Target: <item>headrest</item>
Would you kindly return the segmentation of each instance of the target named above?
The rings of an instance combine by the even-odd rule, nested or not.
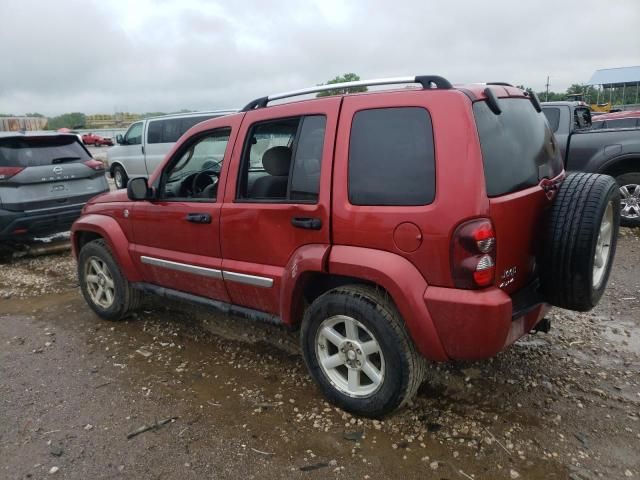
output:
[[[287,176],[289,172],[292,152],[290,148],[285,146],[276,146],[265,151],[262,157],[262,162],[265,170],[272,176]]]

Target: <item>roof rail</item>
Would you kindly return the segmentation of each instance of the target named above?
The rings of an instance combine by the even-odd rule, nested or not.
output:
[[[486,85],[490,85],[503,86],[513,87],[513,85],[509,83],[505,82],[486,82]]]
[[[417,83],[421,84],[424,89],[432,88],[433,84],[438,89],[451,89],[452,85],[448,80],[440,76],[432,75],[422,75],[424,76],[406,77],[397,77],[381,79],[366,80],[320,85],[303,89],[266,96],[258,98],[248,103],[242,110],[244,112],[259,108],[263,108],[267,106],[268,102],[281,99],[321,92],[338,89],[368,86],[389,85],[400,84]]]

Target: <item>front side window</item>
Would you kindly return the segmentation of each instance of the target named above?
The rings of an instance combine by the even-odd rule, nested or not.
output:
[[[387,108],[364,110],[356,113],[352,120],[349,154],[348,186],[350,203],[354,205],[397,205],[412,206],[431,204],[435,196],[435,159],[431,118],[426,109],[417,107]]]
[[[319,193],[320,171],[326,124],[326,117],[322,115],[281,119],[258,123],[252,126],[248,134],[242,158],[237,196],[239,200],[267,202],[271,201],[309,203],[317,202]]]
[[[197,199],[203,201],[212,201],[216,200],[219,177],[231,131],[230,129],[225,128],[208,133],[200,138],[180,153],[178,159],[170,165],[168,169],[163,175],[163,184],[160,197],[164,199]]]
[[[132,125],[129,129],[125,135],[125,145],[140,145],[142,142],[142,135],[143,125],[141,121]]]

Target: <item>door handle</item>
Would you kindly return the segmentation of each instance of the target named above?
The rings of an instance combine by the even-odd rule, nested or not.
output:
[[[186,221],[194,223],[206,224],[210,224],[211,222],[211,215],[206,213],[188,213],[185,218]]]
[[[291,223],[294,227],[313,230],[320,230],[322,226],[322,222],[320,218],[300,217],[294,217],[291,219]]]

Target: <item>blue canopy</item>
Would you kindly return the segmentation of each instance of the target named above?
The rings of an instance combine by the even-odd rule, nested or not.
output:
[[[640,66],[634,66],[630,67],[624,67],[604,69],[597,70],[586,84],[589,85],[603,85],[603,87],[611,87],[636,86],[640,81]]]

